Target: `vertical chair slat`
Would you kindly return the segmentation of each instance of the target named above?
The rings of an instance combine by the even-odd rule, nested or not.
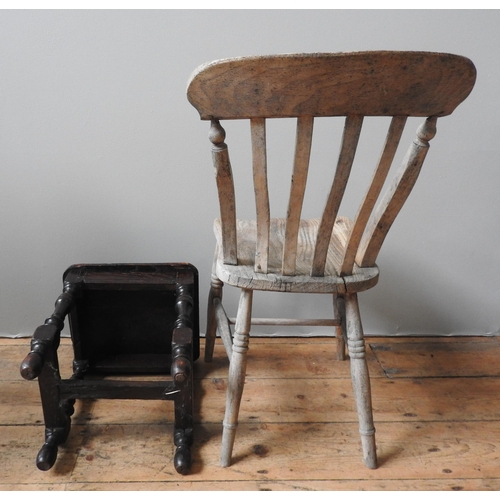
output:
[[[323,276],[325,267],[328,250],[333,228],[350,173],[356,150],[360,134],[363,121],[363,116],[359,115],[346,116],[341,148],[333,182],[322,217],[317,237],[311,272],[311,276]]]
[[[361,267],[369,267],[374,265],[384,240],[393,222],[407,199],[417,179],[429,147],[429,141],[435,136],[437,117],[430,117],[417,129],[417,137],[412,143],[394,180],[377,207],[373,218],[368,225],[364,234],[356,256],[356,263]]]
[[[222,227],[222,249],[224,264],[237,265],[237,259],[236,214],[234,185],[232,172],[227,145],[224,143],[225,137],[225,132],[218,120],[212,119],[209,138],[213,144],[212,151],[212,155],[219,197],[221,225]]]
[[[256,205],[256,213],[257,235],[254,271],[260,273],[268,273],[269,236],[270,224],[270,209],[268,188],[267,173],[266,138],[265,118],[256,118],[251,120],[251,131],[254,185]]]
[[[295,270],[299,227],[309,165],[312,137],[314,118],[310,116],[300,116],[297,121],[297,127],[295,153],[293,171],[288,209],[287,213],[284,246],[283,250],[282,275],[295,275]]]
[[[407,120],[407,116],[397,116],[392,118],[380,159],[367,192],[357,214],[352,231],[345,249],[341,271],[342,276],[351,274],[353,269],[357,250],[370,216],[381,191],[394,158]]]

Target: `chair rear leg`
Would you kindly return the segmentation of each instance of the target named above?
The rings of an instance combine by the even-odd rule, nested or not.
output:
[[[353,390],[356,402],[364,461],[367,467],[373,469],[377,468],[377,460],[375,438],[375,430],[373,422],[370,381],[365,352],[365,344],[358,303],[357,294],[348,294],[345,301],[346,311],[346,324],[348,348],[350,358],[350,362]]]
[[[218,298],[222,301],[222,294],[223,282],[216,277],[215,273],[213,273],[208,300],[207,313],[207,326],[205,340],[205,362],[210,362],[212,361],[215,342],[217,331],[217,323],[215,315],[214,299]]]
[[[336,359],[343,362],[346,358],[346,333],[345,310],[345,301],[343,296],[333,295],[333,300],[334,318],[341,318],[341,325],[336,327]]]
[[[229,369],[225,416],[223,423],[223,430],[221,460],[220,462],[222,467],[228,467],[230,464],[235,437],[239,411],[245,380],[251,316],[253,292],[252,290],[243,289],[241,292],[236,321],[232,353]]]

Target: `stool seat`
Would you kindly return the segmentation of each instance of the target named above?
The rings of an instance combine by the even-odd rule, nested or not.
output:
[[[57,457],[58,446],[65,442],[69,434],[75,399],[153,399],[173,401],[175,410],[174,437],[176,448],[173,462],[178,473],[187,474],[191,465],[190,447],[193,440],[193,362],[199,357],[198,273],[195,267],[186,263],[164,264],[107,264],[73,265],[63,274],[63,292],[57,299],[54,312],[35,332],[31,341],[31,350],[21,365],[21,375],[28,380],[38,378],[45,423],[45,442],[38,454],[36,462],[39,470],[49,470],[54,464]],[[62,379],[59,370],[57,351],[66,316],[68,317],[74,354],[73,375],[70,379]],[[129,380],[134,375],[156,375],[155,380]],[[118,379],[117,375],[126,375],[128,380]],[[158,375],[166,375],[165,380],[158,380]]]

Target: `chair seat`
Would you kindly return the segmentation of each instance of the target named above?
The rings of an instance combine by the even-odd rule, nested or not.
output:
[[[255,220],[237,220],[237,249],[238,265],[224,264],[221,251],[222,245],[222,235],[220,219],[215,219],[214,230],[217,242],[216,269],[217,277],[223,282],[240,288],[284,292],[309,293],[353,293],[365,290],[375,286],[378,280],[379,270],[377,266],[362,268],[355,265],[352,275],[339,276],[344,250],[353,224],[351,220],[345,217],[337,217],[329,246],[324,276],[318,277],[310,275],[312,265],[313,251],[320,222],[319,219],[300,220],[296,264],[296,276],[285,276],[281,274],[283,247],[286,220],[279,218],[271,219],[268,264],[268,274],[260,273],[254,270],[257,229]]]

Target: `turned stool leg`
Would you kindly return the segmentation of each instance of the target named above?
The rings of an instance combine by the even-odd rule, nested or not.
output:
[[[60,399],[59,385],[61,381],[57,352],[60,341],[60,333],[64,326],[64,320],[74,304],[77,287],[72,284],[65,283],[63,292],[56,301],[54,313],[46,320],[44,325],[39,326],[34,333],[31,343],[31,351],[21,364],[20,370],[23,377],[28,380],[32,380],[38,377],[45,427],[45,442],[37,455],[36,464],[40,470],[47,471],[53,466],[57,458],[58,446],[66,441],[70,431],[71,422],[70,417],[74,410],[73,405],[75,401],[69,400],[64,401]]]
[[[69,415],[73,406],[60,400],[59,396],[58,383],[60,379],[56,350],[51,346],[47,348],[44,356],[45,360],[42,370],[38,377],[42,405],[45,425],[45,442],[38,454],[36,460],[36,464],[39,469],[43,471],[49,470],[54,464],[57,458],[58,450],[58,446],[62,444],[66,441],[70,431],[71,421]]]
[[[193,343],[192,320],[193,300],[189,288],[182,285],[177,285],[176,290],[177,294],[176,311],[178,315],[172,337],[172,361],[171,372],[174,383],[179,392],[174,401],[175,405],[174,441],[176,448],[174,459],[174,466],[177,472],[184,475],[189,473],[191,466],[191,447],[193,440],[193,359],[192,347]]]
[[[181,389],[178,396],[175,400],[175,405],[174,442],[176,449],[174,456],[174,466],[177,472],[183,475],[188,474],[191,468],[192,461],[191,452],[191,446],[193,442],[193,398],[192,375],[192,366],[188,356],[188,349],[181,349],[177,349],[176,358],[173,364],[173,373],[176,386]]]
[[[373,469],[377,468],[377,462],[375,438],[375,430],[373,422],[370,383],[369,375],[365,353],[365,345],[357,298],[357,294],[348,294],[346,297],[346,324],[353,390],[356,402],[364,461],[367,467]]]
[[[229,370],[225,415],[223,425],[222,449],[220,462],[222,467],[228,467],[231,462],[232,451],[234,443],[239,411],[245,380],[251,316],[253,291],[244,289],[241,292],[236,321],[234,338]]]

